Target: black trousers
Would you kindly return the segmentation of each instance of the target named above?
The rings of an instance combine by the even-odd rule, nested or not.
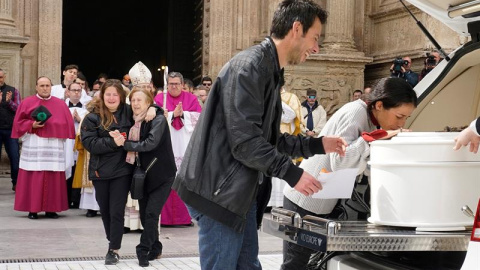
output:
[[[67,192],[69,207],[78,208],[80,202],[81,194],[81,188],[73,188],[73,183],[76,167],[76,161],[75,164],[72,168],[72,173],[71,177],[67,179]]]
[[[131,183],[132,175],[127,175],[118,178],[106,180],[96,180],[92,181],[96,192],[96,199],[100,209],[107,240],[109,240],[109,249],[116,250],[120,249],[123,236],[124,220],[125,209],[127,198]]]
[[[159,240],[158,225],[159,227],[159,216],[164,205],[171,191],[171,187],[174,179],[165,182],[151,192],[145,192],[144,197],[139,201],[140,209],[140,215],[141,223],[144,229],[141,235],[140,244],[136,246],[137,254],[147,255],[149,251],[161,249],[162,245]]]
[[[283,241],[283,263],[281,267],[282,270],[292,270],[305,269],[314,250],[286,241]],[[283,207],[288,210],[294,211],[300,214],[301,218],[306,215],[310,215],[323,217],[327,217],[329,215],[318,215],[308,211],[300,207],[292,202],[284,196]]]

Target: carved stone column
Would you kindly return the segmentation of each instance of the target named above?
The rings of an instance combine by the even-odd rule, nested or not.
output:
[[[208,11],[210,14],[206,17],[209,21],[205,23],[209,25],[208,37],[204,35],[204,38],[208,38],[208,43],[207,40],[208,48],[203,49],[208,51],[208,65],[204,70],[204,74],[208,74],[215,77],[223,66],[237,53],[253,45],[258,38],[259,34],[263,30],[261,26],[260,19],[264,13],[262,9],[268,7],[260,0],[209,0]]]
[[[62,34],[62,0],[43,0],[39,2],[39,16],[38,57],[38,76],[46,76],[50,78],[53,84],[57,84],[60,83],[61,73],[61,56]]]
[[[21,0],[16,1],[8,0],[0,0],[0,68],[6,73],[6,83],[20,89],[21,77],[21,60],[20,53],[23,46],[27,43],[28,39],[19,35],[18,27],[16,24],[16,20],[14,15],[18,15],[20,9],[18,4]],[[6,158],[6,151],[0,148],[2,155],[0,165],[0,175],[10,170],[8,158]]]
[[[319,101],[327,112],[328,116],[332,115],[335,111],[349,101],[355,89],[359,89],[363,90],[364,84],[364,73],[365,65],[373,60],[371,57],[365,57],[364,53],[357,50],[354,37],[355,25],[355,21],[363,21],[358,16],[363,16],[363,12],[356,13],[355,10],[359,10],[363,8],[363,1],[345,0],[326,0],[326,8],[329,14],[326,24],[323,26],[325,38],[320,47],[320,53],[315,55],[311,55],[304,64],[294,67],[290,67],[286,69],[286,88],[296,93],[299,98],[303,101],[306,95],[306,89],[311,88],[317,90]]]
[[[1,33],[7,33],[16,32],[16,27],[14,18],[12,16],[12,0],[0,0],[0,29]]]
[[[354,43],[354,35],[355,5],[355,1],[351,0],[328,0],[326,6],[327,11],[329,15],[325,27],[325,39],[322,46],[327,51],[333,50],[338,51],[338,50],[347,51],[356,51]]]
[[[15,87],[20,88],[21,78],[21,60],[20,53],[22,48],[28,42],[28,38],[19,35],[18,28],[13,14],[18,14],[21,8],[16,1],[8,0],[0,0],[0,68],[6,71],[7,75],[6,83]]]

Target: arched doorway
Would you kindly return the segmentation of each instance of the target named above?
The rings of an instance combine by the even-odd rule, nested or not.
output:
[[[187,78],[193,77],[193,41],[194,5],[191,0],[160,1],[154,0],[135,2],[123,0],[110,0],[106,1],[63,1],[62,58],[62,67],[69,64],[77,64],[85,75],[91,84],[101,72],[105,73],[111,78],[121,79],[137,61],[141,61],[151,70],[155,85],[163,87],[163,73],[157,70],[163,65],[169,65],[169,71],[179,71]]]

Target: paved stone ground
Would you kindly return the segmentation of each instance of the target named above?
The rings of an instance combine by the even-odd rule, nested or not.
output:
[[[54,219],[44,218],[44,213],[39,213],[39,220],[29,220],[25,212],[13,211],[14,193],[11,189],[10,179],[6,178],[7,175],[0,175],[0,270],[45,270],[116,269],[128,269],[139,268],[135,254],[135,246],[139,243],[140,233],[136,231],[125,234],[122,243],[122,248],[119,253],[121,257],[121,263],[115,266],[103,266],[103,260],[107,250],[107,242],[100,217],[90,218],[85,217],[86,210],[73,209],[59,213],[60,219]],[[199,269],[197,226],[185,228],[161,228],[160,238],[164,246],[163,257],[151,264],[155,269]],[[279,269],[282,257],[281,255],[282,243],[278,238],[259,232],[260,258],[264,269]]]
[[[49,262],[25,263],[16,263],[0,264],[0,270],[115,270],[119,269],[119,270],[142,269],[138,264],[137,260],[130,259],[128,260],[121,260],[117,265],[111,266],[105,266],[103,261],[83,261]],[[191,270],[200,270],[200,263],[198,257],[182,257],[180,258],[162,258],[151,262],[150,266],[146,268],[148,269]],[[259,258],[261,262],[263,270],[275,270],[280,269],[282,255],[279,254],[275,255],[260,255]]]

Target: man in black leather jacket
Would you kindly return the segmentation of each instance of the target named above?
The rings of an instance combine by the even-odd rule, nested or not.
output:
[[[346,144],[343,139],[336,137],[308,138],[279,133],[282,109],[280,93],[283,82],[283,69],[286,65],[304,62],[309,55],[319,51],[318,40],[321,33],[321,23],[325,22],[327,16],[325,11],[311,0],[284,0],[274,15],[270,37],[259,44],[237,54],[221,70],[209,94],[209,99],[193,134],[173,187],[188,206],[191,216],[197,220],[199,225],[199,244],[201,269],[262,269],[258,260],[258,244],[256,212],[263,213],[264,205],[257,207],[256,199],[260,184],[273,176],[283,179],[290,185],[306,195],[315,193],[321,189],[320,183],[309,174],[292,164],[291,157],[307,157],[328,152],[336,152],[343,155]],[[262,201],[271,194],[268,188],[259,197]]]

